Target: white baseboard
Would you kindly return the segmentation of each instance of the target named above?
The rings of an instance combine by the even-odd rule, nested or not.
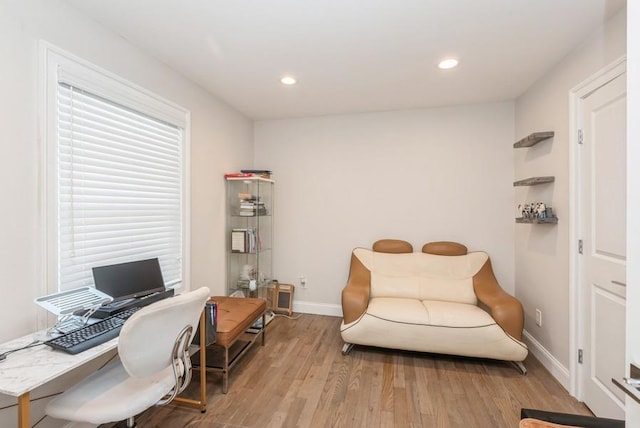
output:
[[[335,304],[329,304],[312,302],[300,301],[294,301],[293,308],[294,312],[321,315],[333,316],[342,317],[342,310],[341,305]]]
[[[570,391],[570,371],[564,366],[530,334],[525,329],[523,332],[523,338],[529,349],[529,350],[564,388],[568,391]]]

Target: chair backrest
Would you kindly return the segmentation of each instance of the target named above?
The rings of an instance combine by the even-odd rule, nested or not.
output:
[[[176,341],[182,330],[191,325],[194,335],[197,328],[200,317],[206,302],[210,296],[209,288],[203,287],[197,290],[181,294],[152,304],[140,310],[130,317],[124,325],[120,333],[118,345],[118,351],[120,359],[125,369],[133,377],[144,377],[164,369],[172,364],[172,352]]]

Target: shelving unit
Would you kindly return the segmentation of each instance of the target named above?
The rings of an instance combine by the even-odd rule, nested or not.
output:
[[[526,148],[531,147],[554,136],[554,131],[545,131],[543,132],[535,132],[518,141],[513,144],[513,148]],[[552,183],[556,180],[554,176],[536,176],[512,182],[514,187],[529,186],[534,186],[548,183]],[[541,224],[558,224],[558,218],[555,214],[550,217],[520,217],[515,219],[516,223]]]
[[[245,297],[257,297],[268,298],[268,286],[273,279],[272,268],[273,220],[274,180],[259,177],[226,177],[227,202],[226,207],[227,218],[226,227],[227,279],[227,295],[240,294]]]

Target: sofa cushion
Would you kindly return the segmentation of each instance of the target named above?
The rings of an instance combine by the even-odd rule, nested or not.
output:
[[[489,314],[476,305],[437,301],[422,301],[414,299],[385,297],[371,298],[365,313],[355,321],[341,326],[342,339],[347,343],[388,348],[476,357],[491,358],[512,361],[523,361],[528,353],[526,345],[508,336]]]
[[[488,255],[483,252],[475,252],[459,256],[445,256],[422,253],[413,253],[397,254],[379,253],[363,248],[354,249],[354,254],[371,274],[371,297],[394,297],[413,298],[421,300],[430,300],[449,301],[476,305],[477,301],[473,286],[473,276],[479,272],[488,259]]]
[[[398,323],[428,325],[436,327],[465,328],[481,327],[496,324],[492,317],[476,305],[451,302],[435,301],[422,301],[415,299],[385,297],[387,298],[372,298],[366,311],[369,315],[389,321]]]

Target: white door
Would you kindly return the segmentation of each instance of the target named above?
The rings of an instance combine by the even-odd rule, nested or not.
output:
[[[580,379],[583,401],[598,416],[624,419],[624,393],[612,383],[611,379],[623,377],[625,373],[626,262],[626,73],[622,73],[585,96],[579,102],[579,118],[583,135],[583,143],[581,147],[580,172],[581,201],[579,214],[583,244],[583,254],[581,258],[582,342],[583,362],[580,368]]]

